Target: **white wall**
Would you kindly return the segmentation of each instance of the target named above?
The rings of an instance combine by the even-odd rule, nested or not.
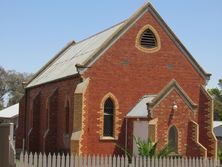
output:
[[[141,138],[143,140],[147,140],[148,138],[148,122],[146,121],[134,121],[133,129],[133,133],[134,137],[139,138]],[[133,153],[134,155],[138,155],[138,151],[137,146],[135,140],[133,140]]]

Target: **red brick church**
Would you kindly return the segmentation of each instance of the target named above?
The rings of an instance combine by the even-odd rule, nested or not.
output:
[[[205,72],[167,25],[151,4],[147,3],[128,19],[80,42],[71,42],[66,46],[42,68],[38,71],[31,81],[27,83],[24,97],[20,100],[19,125],[17,132],[16,145],[17,149],[23,149],[34,152],[70,152],[80,154],[117,154],[121,152],[115,144],[119,144],[129,149],[132,153],[138,154],[133,136],[145,139],[149,138],[159,143],[158,149],[171,142],[176,154],[190,156],[202,156],[215,157],[217,150],[216,138],[212,130],[213,111],[212,99],[207,92],[205,87],[211,75]]]

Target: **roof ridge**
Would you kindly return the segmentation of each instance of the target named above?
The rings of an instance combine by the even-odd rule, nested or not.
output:
[[[130,16],[120,28],[107,39],[104,43],[104,44],[101,45],[85,62],[82,63],[86,66],[87,66],[94,61],[98,54],[99,56],[102,51],[103,53],[103,49],[106,49],[113,41],[116,36],[120,36],[120,35],[124,29],[125,28],[131,25],[131,23],[135,21],[139,15],[140,16],[149,6],[152,6],[150,2],[147,2],[141,6],[135,13],[134,11],[134,14]]]
[[[92,38],[109,30],[121,24],[122,24],[128,20],[125,20],[121,22],[114,25],[99,32],[84,39],[79,41],[80,42],[76,42],[73,40],[66,44],[66,46],[64,47],[54,56],[43,66],[34,74],[34,76],[25,84],[28,85],[43,72],[48,67],[57,59],[62,55],[62,53],[66,52],[70,47],[74,45],[78,45],[85,41],[86,41]]]
[[[145,10],[150,9],[151,12],[163,28],[167,30],[169,32],[165,32],[170,36],[171,39],[171,35],[174,41],[176,46],[182,51],[184,55],[195,69],[205,80],[209,80],[211,75],[212,74],[207,73],[202,67],[195,59],[192,55],[179,39],[175,34],[170,28],[164,20],[153,6],[149,0],[141,7],[130,17],[127,20],[118,30],[105,41],[103,45],[99,48],[87,59],[82,63],[86,66],[88,66],[96,61],[98,56],[106,50],[114,41],[124,33],[124,29],[128,29],[129,26],[135,22],[135,21]],[[85,69],[83,70],[88,70],[86,69]]]
[[[161,23],[163,23],[163,26],[166,27],[167,31],[169,31],[169,32],[173,37],[178,44],[182,49],[183,50],[186,52],[184,53],[188,55],[188,58],[186,55],[186,57],[191,60],[189,60],[192,65],[197,67],[196,70],[201,74],[203,73],[204,76],[203,77],[207,80],[209,80],[211,75],[213,74],[211,74],[206,72],[203,67],[199,64],[190,52],[177,36],[174,32],[168,25],[166,22],[158,12],[154,6],[150,3],[149,4],[151,5],[149,5],[151,9],[160,20]],[[192,63],[193,61],[194,65]],[[201,71],[198,71],[199,70]]]
[[[110,27],[98,32],[95,34],[90,36],[75,43],[75,45],[77,45],[85,41],[87,41],[87,40],[92,38],[107,31],[121,24],[122,24],[127,21],[127,19],[123,21],[121,21],[121,22],[114,25]]]
[[[78,55],[78,57],[81,57],[81,53],[87,56],[80,58],[72,62],[73,64],[80,63],[85,66],[90,66],[108,49],[139,19],[145,12],[149,10],[154,16],[160,24],[166,31],[171,38],[172,38],[179,49],[183,52],[185,56],[191,64],[204,79],[207,79],[207,73],[203,69],[196,61],[189,52],[179,40],[173,32],[168,26],[162,18],[149,1],[144,4],[132,15],[127,19],[117,24],[103,30],[80,41],[76,43],[74,42],[70,44],[63,49],[55,56],[45,65],[40,69],[28,83],[27,88],[32,87],[39,84],[46,83],[52,81],[59,78],[52,77],[46,81],[41,81],[41,77],[39,82],[35,83],[36,78],[42,75],[45,77],[47,73],[47,69],[53,70],[49,68],[54,64],[52,63],[59,61],[60,56],[61,57],[69,51],[68,49],[77,48],[78,53],[68,53],[71,55]],[[89,53],[83,53],[82,50],[89,49],[88,45],[92,46],[96,45],[92,50],[88,50]],[[102,44],[97,41],[93,42],[98,38],[102,37]],[[80,74],[82,74],[88,68],[84,68]],[[70,70],[75,71],[77,70],[74,67]],[[70,75],[71,73],[69,70],[66,75]],[[60,78],[65,77],[65,75],[61,75]],[[73,61],[77,56],[73,56]],[[89,40],[89,44],[86,42],[84,42]],[[31,83],[34,82],[34,85]],[[97,44],[93,43],[97,42]]]
[[[157,96],[159,94],[147,94],[141,97],[143,98],[140,99],[152,96]]]

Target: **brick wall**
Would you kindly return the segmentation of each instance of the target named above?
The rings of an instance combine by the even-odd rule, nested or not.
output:
[[[153,115],[154,118],[158,118],[157,129],[158,149],[160,149],[164,147],[169,142],[168,139],[168,135],[170,127],[175,126],[177,130],[178,134],[178,153],[181,155],[187,155],[187,150],[190,149],[194,149],[196,145],[192,145],[188,142],[193,139],[189,136],[189,124],[190,120],[197,120],[197,110],[195,111],[191,110],[189,107],[181,97],[174,89],[169,95],[162,100],[158,105],[156,105],[152,111]],[[173,110],[172,106],[173,108],[174,101],[178,107],[176,110]],[[195,140],[194,140],[196,142],[200,142]],[[199,154],[200,155],[201,154],[197,152],[197,154]],[[195,130],[195,134],[197,133]]]
[[[199,142],[199,125],[195,122],[193,121],[189,121],[188,124],[187,138],[188,138],[187,142],[188,146],[186,151],[186,155],[188,155],[190,157],[206,157],[207,155],[208,150]]]
[[[30,113],[29,111],[28,116],[28,120],[30,124],[28,126],[28,131],[26,139],[27,143],[27,146],[28,150],[32,150],[34,152],[39,152],[41,148],[40,147],[41,138],[40,125],[41,121],[40,114],[42,108],[41,105],[41,92],[38,92],[34,97],[31,103]]]
[[[57,150],[57,131],[59,124],[59,118],[57,117],[58,109],[58,89],[56,89],[48,98],[47,103],[48,101],[48,106],[46,109],[46,114],[49,114],[47,115],[46,116],[46,129],[43,136],[43,151],[47,153],[52,152],[56,152]]]
[[[16,131],[16,148],[18,148],[22,149],[23,145],[24,132],[25,124],[24,125],[25,119],[25,95],[21,98],[21,99],[19,103],[19,114],[18,123],[18,127]]]
[[[216,156],[217,154],[217,140],[213,132],[213,101],[204,88],[203,88],[199,91],[201,92],[200,94],[199,111],[199,115],[198,119],[200,130],[200,143],[207,148],[208,152],[207,153],[208,157]]]
[[[20,108],[19,127],[17,136],[20,136],[16,142],[16,147],[17,149],[22,147],[22,138],[25,138],[25,149],[31,151],[57,151],[55,152],[63,151],[67,151],[67,147],[65,147],[67,138],[65,133],[66,124],[65,120],[66,120],[65,110],[66,106],[66,100],[71,98],[70,102],[69,132],[68,134],[70,137],[72,132],[74,105],[74,92],[76,88],[77,84],[81,82],[81,79],[78,77],[71,77],[58,81],[50,83],[45,84],[31,88],[26,89],[26,101],[23,99],[20,103],[21,107]],[[35,116],[36,119],[33,120],[32,111]],[[33,126],[38,130],[31,130]],[[38,101],[35,100],[38,94]],[[46,132],[49,127],[49,131],[47,134]],[[24,119],[26,114],[26,120]],[[44,135],[46,136],[44,140]]]
[[[174,78],[188,95],[194,103],[202,105],[200,93],[201,85],[205,85],[205,81],[189,62],[183,54],[177,47],[172,40],[149,12],[147,12],[110,48],[83,74],[83,78],[90,78],[90,82],[85,93],[83,104],[84,106],[83,120],[84,126],[82,126],[84,132],[79,145],[81,153],[86,154],[112,154],[120,152],[116,147],[116,143],[124,145],[125,139],[125,121],[124,117],[138,101],[143,96],[147,94],[157,94]],[[57,120],[51,124],[56,124],[56,150],[60,151],[64,149],[65,115],[65,100],[67,96],[70,98],[70,121],[69,125],[73,128],[74,93],[76,86],[82,80],[79,78],[69,78],[55,82],[41,85],[34,88],[27,89],[26,98],[26,103],[21,112],[20,124],[25,122],[24,115],[27,116],[24,135],[27,136],[33,121],[31,115],[33,98],[41,91],[40,104],[40,111],[39,115],[40,119],[39,129],[40,137],[35,139],[39,144],[39,151],[44,150],[43,137],[47,129],[46,102],[48,98],[57,87],[56,103],[56,116]],[[179,110],[183,114],[177,114],[171,121],[166,123],[165,131],[173,123],[178,124],[178,127],[182,129],[183,124],[185,129],[179,133],[181,146],[179,147],[181,153],[185,154],[187,143],[186,131],[188,130],[188,120],[192,119],[197,122],[197,117],[184,103],[174,91],[165,101],[161,103],[160,110],[160,117],[164,118],[169,115],[172,100],[178,99],[180,107]],[[115,132],[116,138],[109,140],[102,140],[99,128],[101,124],[100,120],[101,116],[101,103],[104,98],[109,92],[114,95],[119,104],[118,109],[119,111],[117,121],[115,125]],[[161,46],[159,52],[150,53],[146,53],[139,50],[135,47],[137,35],[141,28],[149,23],[157,32],[160,38]],[[166,137],[159,135],[161,145],[166,144]],[[18,131],[23,137],[22,130],[22,125],[20,125]],[[17,147],[21,147],[21,137],[17,142]],[[73,129],[70,127],[69,132],[70,136]],[[26,149],[28,148],[27,137],[26,139]],[[51,145],[54,142],[47,142]],[[24,105],[24,100],[20,102]],[[163,114],[166,110],[166,115]]]
[[[180,50],[176,46],[172,40],[168,36],[151,14],[147,12],[110,48],[91,66],[93,67],[89,69],[82,75],[86,78],[90,77],[90,84],[88,90],[88,123],[89,125],[87,129],[87,148],[84,152],[91,154],[95,152],[99,154],[113,154],[116,150],[115,143],[124,143],[125,134],[124,123],[124,118],[119,123],[121,126],[117,141],[115,140],[106,141],[100,140],[100,135],[97,133],[99,121],[97,118],[99,118],[100,104],[105,95],[110,92],[117,98],[119,104],[120,118],[124,117],[143,95],[148,94],[157,94],[174,78],[193,101],[197,104],[199,103],[200,86],[206,82],[204,80],[188,61]],[[147,24],[150,24],[159,34],[161,42],[161,47],[159,51],[154,53],[146,53],[139,50],[135,47],[135,42],[137,34],[142,27]]]

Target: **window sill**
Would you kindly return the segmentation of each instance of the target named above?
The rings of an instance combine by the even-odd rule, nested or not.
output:
[[[103,136],[99,138],[101,139],[99,140],[104,141],[117,141],[119,139],[117,138],[107,136]]]

